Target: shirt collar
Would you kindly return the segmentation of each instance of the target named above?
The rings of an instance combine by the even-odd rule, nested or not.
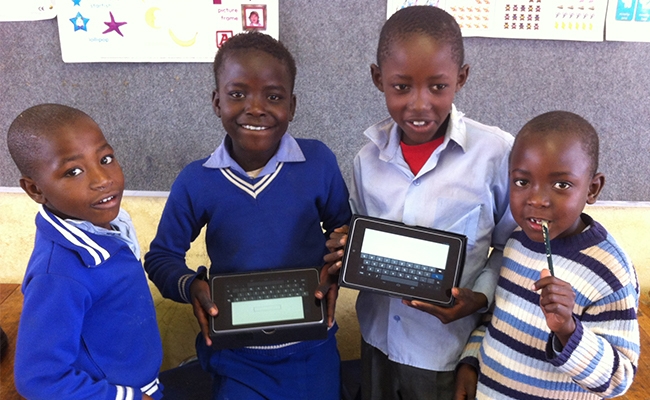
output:
[[[79,254],[84,264],[91,268],[100,265],[122,249],[125,243],[139,260],[140,248],[130,218],[127,212],[121,209],[117,218],[110,223],[117,228],[117,232],[95,226],[88,221],[84,221],[60,218],[41,205],[36,220],[38,230],[43,232],[49,239]],[[115,237],[121,240],[102,240],[102,237]],[[127,224],[130,229],[124,229]]]
[[[367,129],[364,133],[380,150],[380,159],[387,162],[393,160],[396,156],[401,155],[399,126],[390,117]],[[455,105],[452,104],[452,108],[450,114],[450,119],[444,141],[436,151],[442,151],[448,146],[450,141],[452,141],[459,145],[463,150],[466,148],[467,137],[465,124],[463,118],[464,114],[456,109]]]
[[[137,259],[140,259],[141,252],[133,224],[129,214],[124,209],[120,209],[117,217],[109,224],[114,228],[111,230],[97,226],[85,220],[65,219],[65,221],[70,223],[87,232],[103,236],[108,236],[118,238],[127,244]]]
[[[277,151],[264,167],[257,178],[273,173],[280,162],[304,162],[306,159],[296,140],[289,133],[285,133],[282,137]],[[227,134],[222,142],[203,165],[205,168],[229,168],[246,176],[246,171],[231,157],[227,148],[231,144],[231,139]]]

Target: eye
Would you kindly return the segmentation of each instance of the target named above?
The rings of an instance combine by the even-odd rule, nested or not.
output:
[[[282,97],[278,95],[272,94],[274,95],[269,95],[268,98],[269,100],[274,101],[278,101],[282,99]]]
[[[66,171],[65,176],[68,177],[74,177],[79,175],[83,172],[82,169],[76,167]]]
[[[572,187],[572,186],[570,183],[566,182],[557,182],[554,184],[554,188],[562,190],[566,190]]]
[[[107,155],[102,158],[100,162],[104,165],[109,164],[113,162],[115,158],[113,155]]]
[[[409,88],[408,85],[404,84],[396,84],[392,86],[394,87],[393,88],[398,91],[404,91],[408,89]]]
[[[443,90],[449,86],[446,84],[435,84],[431,86],[433,92],[434,91],[439,91]]]
[[[234,91],[232,92],[230,92],[229,95],[232,98],[239,99],[244,98],[244,94],[242,92]]]
[[[524,179],[514,179],[513,182],[514,185],[518,187],[525,187],[528,183],[528,181]]]

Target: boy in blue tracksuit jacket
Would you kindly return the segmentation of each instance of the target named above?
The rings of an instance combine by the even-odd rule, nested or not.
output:
[[[122,170],[100,129],[92,119],[80,110],[57,104],[42,104],[26,110],[17,117],[9,128],[7,143],[12,157],[22,174],[20,185],[27,194],[42,207],[36,217],[36,232],[34,248],[23,283],[24,302],[16,346],[15,381],[17,390],[27,399],[162,399],[162,388],[157,378],[162,359],[162,348],[153,301],[140,260],[140,250],[130,216],[120,207],[124,185]]]

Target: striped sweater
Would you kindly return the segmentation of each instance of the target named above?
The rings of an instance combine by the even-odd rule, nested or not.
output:
[[[583,214],[590,228],[580,234],[551,241],[555,273],[558,278],[571,283],[576,294],[576,302],[573,310],[576,329],[564,349],[549,329],[539,304],[540,295],[530,288],[540,277],[540,270],[547,266],[544,244],[531,241],[519,228],[513,233],[504,250],[504,264],[501,270],[495,297],[494,311],[487,329],[481,327],[474,332],[460,361],[480,366],[477,399],[596,399],[622,395],[630,386],[637,368],[640,351],[639,328],[636,313],[638,308],[639,288],[636,273],[628,257],[600,224]]]

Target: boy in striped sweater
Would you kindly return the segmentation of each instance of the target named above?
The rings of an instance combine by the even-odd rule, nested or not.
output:
[[[637,316],[639,289],[636,273],[629,259],[604,227],[582,212],[586,204],[594,204],[604,184],[604,175],[598,172],[598,137],[594,129],[586,120],[570,112],[554,111],[535,117],[523,127],[516,138],[510,159],[510,204],[514,218],[520,227],[512,235],[507,243],[495,297],[495,307],[489,325],[476,330],[466,348],[457,371],[457,398],[538,399],[595,399],[622,395],[630,386],[637,368],[640,350]],[[555,275],[548,270],[542,227],[543,222],[548,225]]]

